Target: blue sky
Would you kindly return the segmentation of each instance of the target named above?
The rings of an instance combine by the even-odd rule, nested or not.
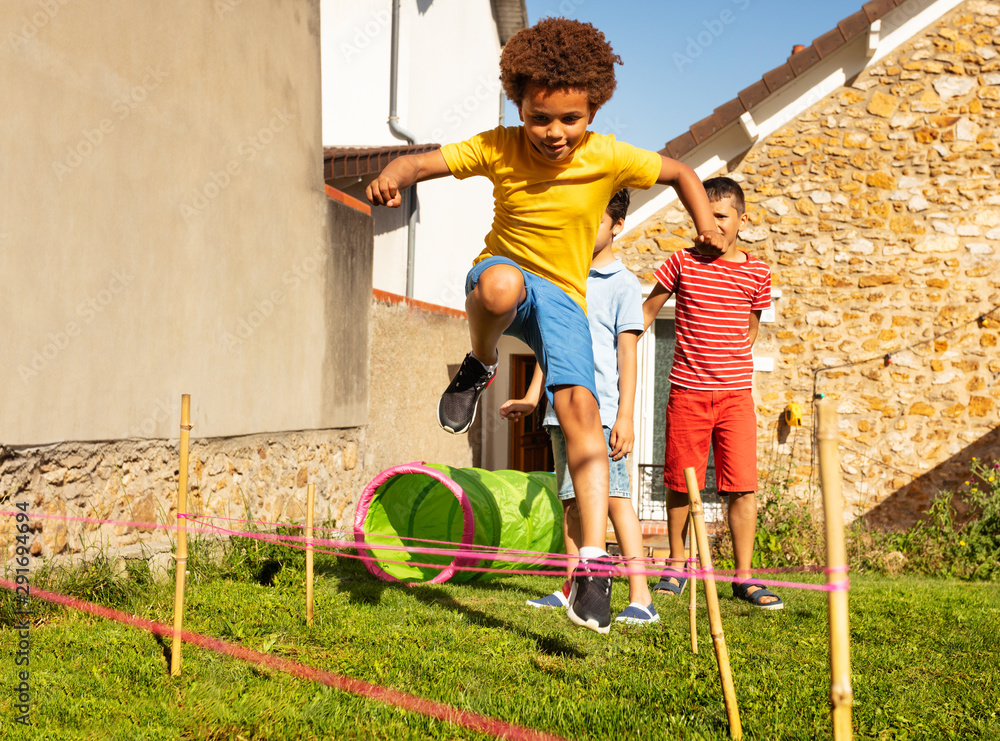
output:
[[[809,45],[813,39],[832,29],[839,20],[861,9],[864,0],[617,0],[526,0],[530,24],[545,16],[564,16],[590,22],[603,32],[625,63],[617,69],[618,86],[613,99],[600,110],[591,128],[644,148],[656,150],[742,90],[787,59],[794,44]],[[505,116],[509,126],[518,123],[517,111],[508,102]]]

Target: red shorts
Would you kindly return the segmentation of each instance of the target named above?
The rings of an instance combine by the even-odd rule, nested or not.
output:
[[[664,482],[667,487],[682,492],[688,491],[683,472],[686,467],[694,467],[700,488],[704,488],[710,442],[714,450],[717,489],[720,493],[757,491],[756,438],[757,427],[754,403],[750,389],[731,391],[703,391],[673,386],[670,391],[667,407],[666,454],[665,459]]]

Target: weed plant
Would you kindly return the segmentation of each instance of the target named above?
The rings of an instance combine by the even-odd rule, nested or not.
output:
[[[973,457],[970,468],[970,477],[958,492],[941,492],[931,503],[926,518],[906,531],[868,534],[869,547],[859,553],[861,566],[885,572],[886,552],[898,553],[903,558],[906,572],[934,576],[949,576],[962,579],[1000,581],[1000,461],[985,462]]]
[[[791,500],[787,495],[787,481],[772,483],[759,494],[758,517],[752,564],[754,569],[783,568],[822,563],[825,559],[823,523],[815,520],[807,507]],[[728,514],[723,507],[724,517],[722,527],[713,542],[713,563],[721,569],[734,569],[735,565],[728,521]]]
[[[1000,462],[973,458],[970,465],[970,477],[959,491],[941,492],[932,501],[925,518],[906,530],[891,532],[875,531],[859,519],[846,532],[848,557],[852,570],[869,571],[890,575],[904,573],[974,580],[1000,581]],[[825,563],[824,524],[821,518],[814,518],[809,508],[788,499],[786,482],[773,480],[760,496],[753,562],[753,568],[781,568]],[[734,565],[728,522],[724,521],[720,534],[713,543],[713,559],[718,568],[733,569]]]

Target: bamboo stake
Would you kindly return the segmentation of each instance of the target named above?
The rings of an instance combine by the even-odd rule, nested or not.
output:
[[[831,694],[833,737],[835,741],[850,741],[852,737],[852,714],[853,696],[850,678],[850,663],[848,605],[848,594],[846,588],[847,568],[838,444],[837,418],[834,400],[826,399],[818,403],[819,466],[826,525],[827,555],[827,584],[842,587],[828,592],[830,636]]]
[[[723,630],[708,541],[704,521],[703,509],[694,467],[687,467],[684,471],[689,496],[691,520],[697,539],[697,544],[702,572],[711,634],[718,664],[731,737],[736,740],[742,739],[742,730],[726,643]]]
[[[313,520],[315,496],[315,485],[310,483],[307,490],[306,541],[307,545],[306,554],[306,615],[307,625],[313,625],[313,609],[314,605],[313,588],[313,560],[314,556],[312,539],[313,535]]]
[[[178,540],[175,558],[175,588],[173,636],[171,655],[171,675],[178,677],[181,673],[181,635],[183,616],[187,553],[186,524],[187,503],[189,433],[192,428],[190,421],[190,394],[183,394],[181,405],[179,478],[177,507],[178,523]]]
[[[695,570],[692,566],[692,574],[689,578],[690,585],[689,604],[689,613],[691,640],[691,649],[694,654],[698,654],[697,632],[696,623],[696,597],[697,579],[694,575]],[[693,517],[689,516],[689,532],[690,554],[689,558],[696,561],[698,555],[697,540],[695,534],[693,522]]]

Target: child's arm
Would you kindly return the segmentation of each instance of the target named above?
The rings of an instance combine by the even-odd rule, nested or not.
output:
[[[617,460],[632,452],[635,437],[634,433],[633,414],[636,387],[637,365],[637,343],[639,335],[638,331],[625,331],[618,335],[617,357],[619,380],[619,403],[617,416],[609,437],[612,459]]]
[[[654,287],[642,306],[644,321],[644,332],[648,329],[671,294],[662,284],[657,283]]]
[[[748,335],[750,347],[752,347],[758,334],[759,324],[761,314],[761,310],[752,310],[749,319]]]
[[[513,421],[520,419],[522,415],[530,414],[537,406],[540,400],[545,377],[540,365],[537,363],[530,383],[523,399],[511,399],[502,404],[499,411],[501,418]]]
[[[393,160],[383,169],[378,178],[370,183],[366,189],[367,198],[373,205],[384,205],[390,207],[399,207],[402,202],[401,191],[419,182],[452,174],[440,150],[435,151],[412,155],[403,155]]]
[[[708,255],[722,255],[726,249],[724,237],[719,231],[706,193],[699,177],[692,168],[668,157],[661,155],[661,170],[656,183],[672,186],[694,222],[698,234],[694,241],[699,250]]]

